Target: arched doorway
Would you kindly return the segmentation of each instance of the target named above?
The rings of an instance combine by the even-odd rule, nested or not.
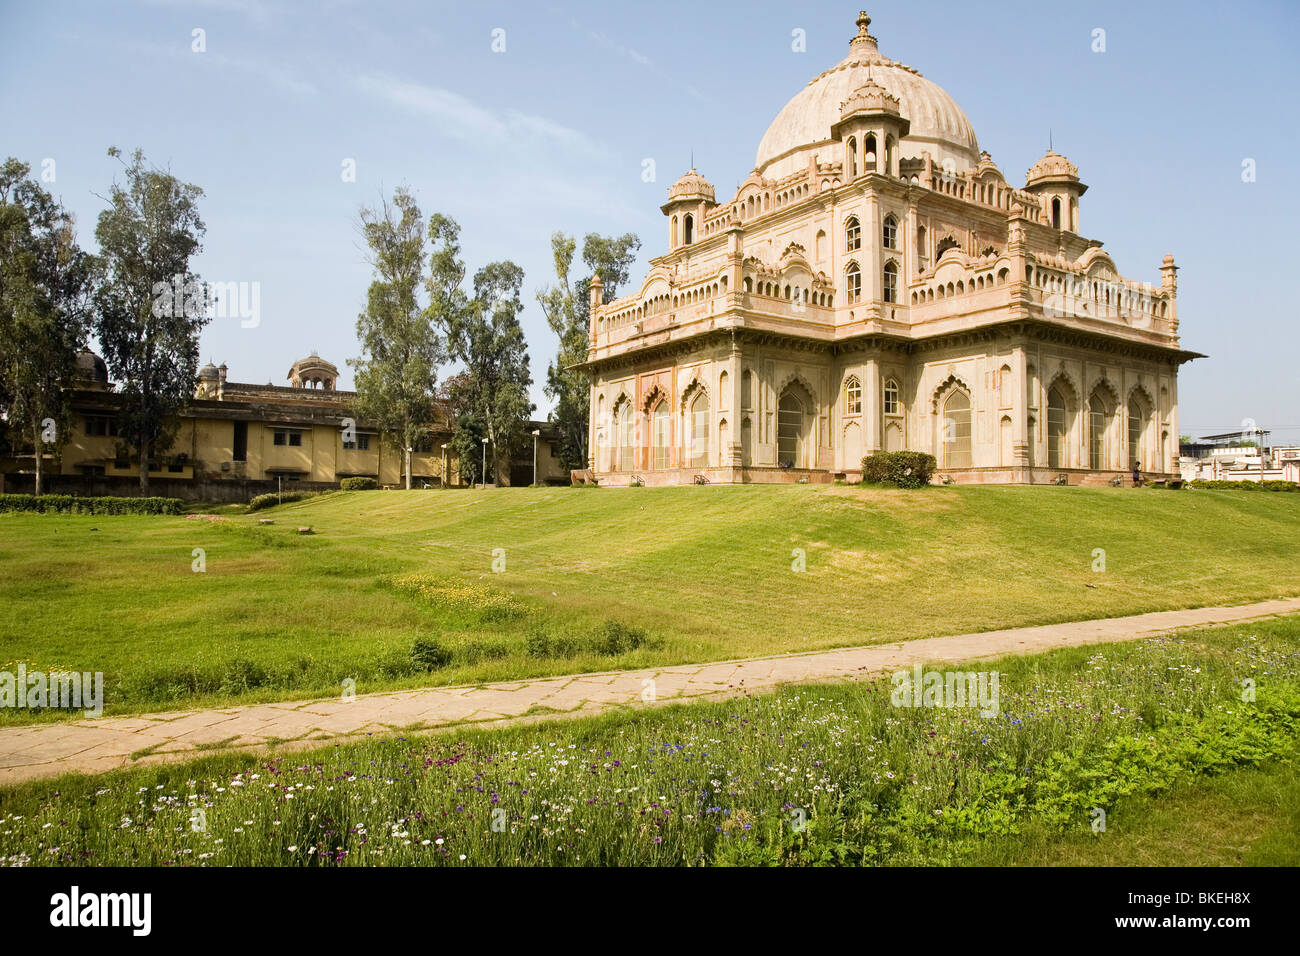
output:
[[[1108,434],[1108,428],[1114,409],[1103,389],[1098,387],[1089,398],[1088,415],[1089,466],[1093,471],[1113,468],[1113,456]]]
[[[697,389],[694,394],[688,399],[686,411],[686,459],[691,467],[706,467],[709,461],[709,418],[710,406],[708,396],[702,389]]]
[[[669,450],[671,442],[670,429],[670,416],[668,402],[660,400],[653,410],[651,418],[652,428],[653,463],[652,467],[656,469],[667,469],[669,465]]]
[[[1154,464],[1146,447],[1145,438],[1149,416],[1145,404],[1136,392],[1130,398],[1128,409],[1128,451],[1126,464],[1130,466],[1135,463],[1150,470]],[[1164,470],[1162,465],[1154,470]]]
[[[1048,464],[1050,468],[1059,468],[1068,467],[1066,458],[1067,442],[1067,411],[1065,398],[1060,389],[1054,385],[1049,391],[1048,398],[1047,434],[1048,444]]]
[[[803,403],[793,390],[788,389],[782,393],[778,407],[778,464],[783,467],[804,467],[804,429],[805,409]]]
[[[971,405],[969,397],[964,390],[957,388],[950,393],[944,402],[942,416],[942,466],[946,468],[966,468],[972,465]]]
[[[634,453],[633,435],[634,431],[633,414],[631,404],[624,400],[614,411],[617,448],[616,457],[616,470],[622,472],[631,471],[634,467],[633,457]]]

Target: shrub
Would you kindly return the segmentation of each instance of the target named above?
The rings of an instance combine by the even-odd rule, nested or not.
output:
[[[248,511],[255,511],[274,506],[281,503],[290,503],[306,499],[318,495],[318,492],[300,491],[292,491],[290,492],[276,493],[274,492],[258,495],[251,499],[248,506]]]
[[[68,495],[41,495],[5,494],[0,496],[0,512],[20,512],[113,515],[145,514],[150,515],[178,515],[183,512],[181,499],[157,497],[80,497]]]
[[[607,620],[592,632],[583,636],[550,633],[544,626],[537,625],[529,633],[525,643],[528,656],[542,658],[571,658],[585,653],[614,656],[636,649],[648,643],[648,637],[644,630],[612,620]]]
[[[223,693],[240,694],[268,683],[268,673],[262,666],[248,659],[236,658],[224,663],[220,688]]]
[[[452,660],[452,653],[448,648],[435,638],[417,638],[411,648],[410,655],[412,662],[416,667],[425,671],[432,671],[445,666]]]
[[[920,488],[929,484],[936,467],[936,458],[931,454],[909,451],[877,452],[862,460],[864,482],[890,485],[901,488]]]
[[[647,636],[644,630],[611,620],[607,620],[597,634],[596,647],[602,653],[613,656],[638,648],[646,643]]]
[[[1195,489],[1294,492],[1300,491],[1300,484],[1278,480],[1270,480],[1258,482],[1239,480],[1198,480],[1187,483],[1187,487]]]
[[[578,638],[568,634],[556,635],[549,633],[542,627],[536,627],[529,633],[526,643],[528,656],[540,658],[573,658],[584,651],[584,643]]]
[[[376,670],[382,676],[392,678],[398,678],[410,676],[418,672],[420,667],[413,659],[411,650],[398,648],[384,653],[376,662]]]
[[[503,640],[488,640],[484,641],[476,641],[462,645],[455,650],[466,664],[474,664],[484,660],[494,660],[508,657],[511,649],[508,643]]]
[[[379,484],[376,479],[368,477],[349,477],[341,480],[340,485],[341,490],[347,491],[370,490],[375,490],[379,488]]]

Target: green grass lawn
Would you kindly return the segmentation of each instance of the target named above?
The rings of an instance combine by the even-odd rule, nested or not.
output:
[[[199,517],[0,515],[0,670],[24,660],[32,668],[105,672],[108,713],[335,693],[348,676],[360,691],[782,653],[1300,594],[1300,496],[1232,491],[959,486],[908,492],[830,486],[702,487],[337,493],[249,515],[224,514],[218,523]],[[395,576],[425,574],[424,593],[393,586]],[[435,641],[440,651],[411,660],[414,643]],[[0,722],[51,718],[9,709]],[[195,548],[205,551],[206,572],[192,572]],[[313,536],[296,535],[297,525],[312,525]],[[627,639],[606,639],[616,624]],[[493,573],[495,549],[505,570]],[[1106,570],[1094,571],[1101,549]]]
[[[969,665],[999,673],[997,704],[986,717],[972,707],[900,707],[891,679],[786,687],[776,692],[495,729],[458,728],[413,738],[401,734],[304,751],[217,755],[191,762],[30,783],[0,792],[0,865],[729,865],[1296,864],[1300,847],[1300,788],[1295,775],[1300,717],[1300,614],[1243,625]],[[1092,832],[1098,809],[1108,814],[1105,833]]]

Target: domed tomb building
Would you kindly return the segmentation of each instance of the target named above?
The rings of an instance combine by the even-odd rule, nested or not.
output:
[[[693,168],[671,187],[664,206],[669,241],[636,293],[604,304],[598,278],[591,289],[589,475],[602,484],[813,481],[860,475],[862,457],[878,450],[916,450],[936,455],[940,474],[960,482],[1105,482],[1139,465],[1146,476],[1174,476],[1178,453],[1177,371],[1181,363],[1200,356],[1179,346],[1174,257],[1164,256],[1158,286],[1125,278],[1100,243],[1081,234],[1080,201],[1087,189],[1070,160],[1051,150],[1029,170],[1023,186],[1012,186],[978,142],[971,122],[948,93],[916,70],[882,55],[863,13],[845,59],[813,80],[780,111],[759,144],[755,167],[732,199],[719,203],[713,185]]]

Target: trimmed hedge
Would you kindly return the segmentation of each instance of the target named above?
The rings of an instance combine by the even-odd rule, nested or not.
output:
[[[277,493],[273,492],[255,496],[249,501],[248,511],[255,511],[274,506],[280,503],[289,503],[299,501],[319,494],[319,492],[294,491],[290,492]]]
[[[379,484],[376,479],[362,476],[363,477],[351,477],[345,478],[340,481],[340,488],[345,491],[368,490],[375,490],[379,488]]]
[[[1300,491],[1300,484],[1278,480],[1270,480],[1258,482],[1239,480],[1198,480],[1187,483],[1187,487],[1195,489],[1226,490],[1240,490],[1290,492]]]
[[[0,512],[18,512],[111,515],[145,514],[152,515],[178,515],[183,513],[181,499],[158,497],[81,497],[69,495],[46,495],[2,494],[0,498]]]
[[[888,452],[881,451],[865,457],[862,462],[864,482],[890,485],[901,488],[920,488],[929,484],[937,465],[935,457],[931,454],[910,451]]]

